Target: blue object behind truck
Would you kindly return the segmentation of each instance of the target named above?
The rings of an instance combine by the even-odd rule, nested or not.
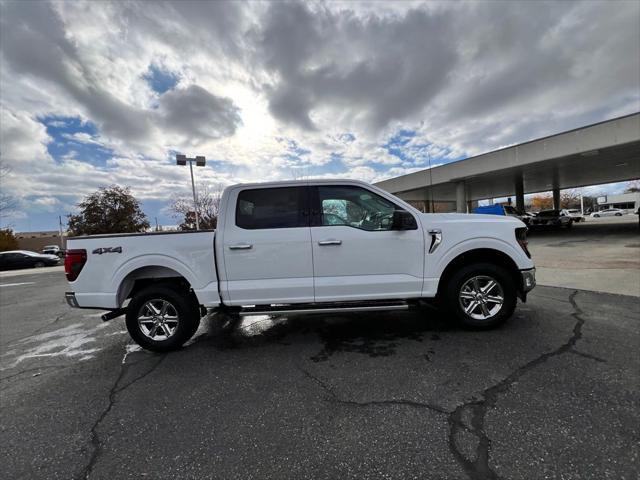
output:
[[[480,206],[474,209],[472,213],[481,214],[488,214],[499,215],[506,216],[505,210],[503,206],[498,204],[487,206]]]

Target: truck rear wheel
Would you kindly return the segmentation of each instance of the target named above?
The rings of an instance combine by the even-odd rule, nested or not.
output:
[[[476,263],[463,267],[452,276],[445,287],[444,294],[445,306],[447,310],[453,314],[462,325],[477,329],[487,329],[495,327],[505,322],[513,314],[517,300],[517,294],[513,278],[506,269],[497,265],[486,263]]]
[[[182,290],[176,290],[166,285],[154,285],[146,288],[137,293],[131,300],[127,308],[126,319],[126,326],[133,340],[145,349],[160,352],[178,349],[193,336],[199,326],[200,318],[200,309],[197,301],[192,293]]]

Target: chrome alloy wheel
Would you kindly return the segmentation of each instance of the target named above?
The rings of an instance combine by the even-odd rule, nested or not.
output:
[[[504,302],[504,293],[500,284],[494,278],[487,276],[475,276],[465,282],[459,292],[459,303],[464,312],[472,318],[476,320],[487,320],[495,316],[500,310]]]
[[[174,335],[177,329],[179,322],[179,317],[176,308],[168,301],[161,299],[153,299],[146,302],[141,308],[138,313],[138,322],[141,332],[147,337],[155,341],[162,341],[167,339]]]

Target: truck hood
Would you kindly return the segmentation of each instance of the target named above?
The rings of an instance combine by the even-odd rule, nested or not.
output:
[[[514,217],[500,215],[478,214],[448,213],[422,213],[421,217],[427,225],[435,223],[441,224],[450,223],[472,223],[493,224],[505,225],[512,224],[514,228],[527,226],[522,221]]]

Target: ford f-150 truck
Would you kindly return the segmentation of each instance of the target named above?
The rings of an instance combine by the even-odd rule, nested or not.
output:
[[[221,197],[217,231],[209,231],[87,236],[68,238],[65,271],[72,291],[66,292],[66,300],[72,307],[106,309],[103,321],[125,314],[127,329],[134,340],[147,350],[163,351],[178,348],[193,336],[204,313],[216,309],[236,317],[251,314],[314,313],[407,309],[432,299],[465,326],[481,329],[497,326],[512,315],[519,297],[523,302],[535,283],[535,268],[527,248],[526,227],[520,220],[505,216],[456,214],[424,214],[402,200],[374,186],[359,181],[311,180],[230,186]]]

